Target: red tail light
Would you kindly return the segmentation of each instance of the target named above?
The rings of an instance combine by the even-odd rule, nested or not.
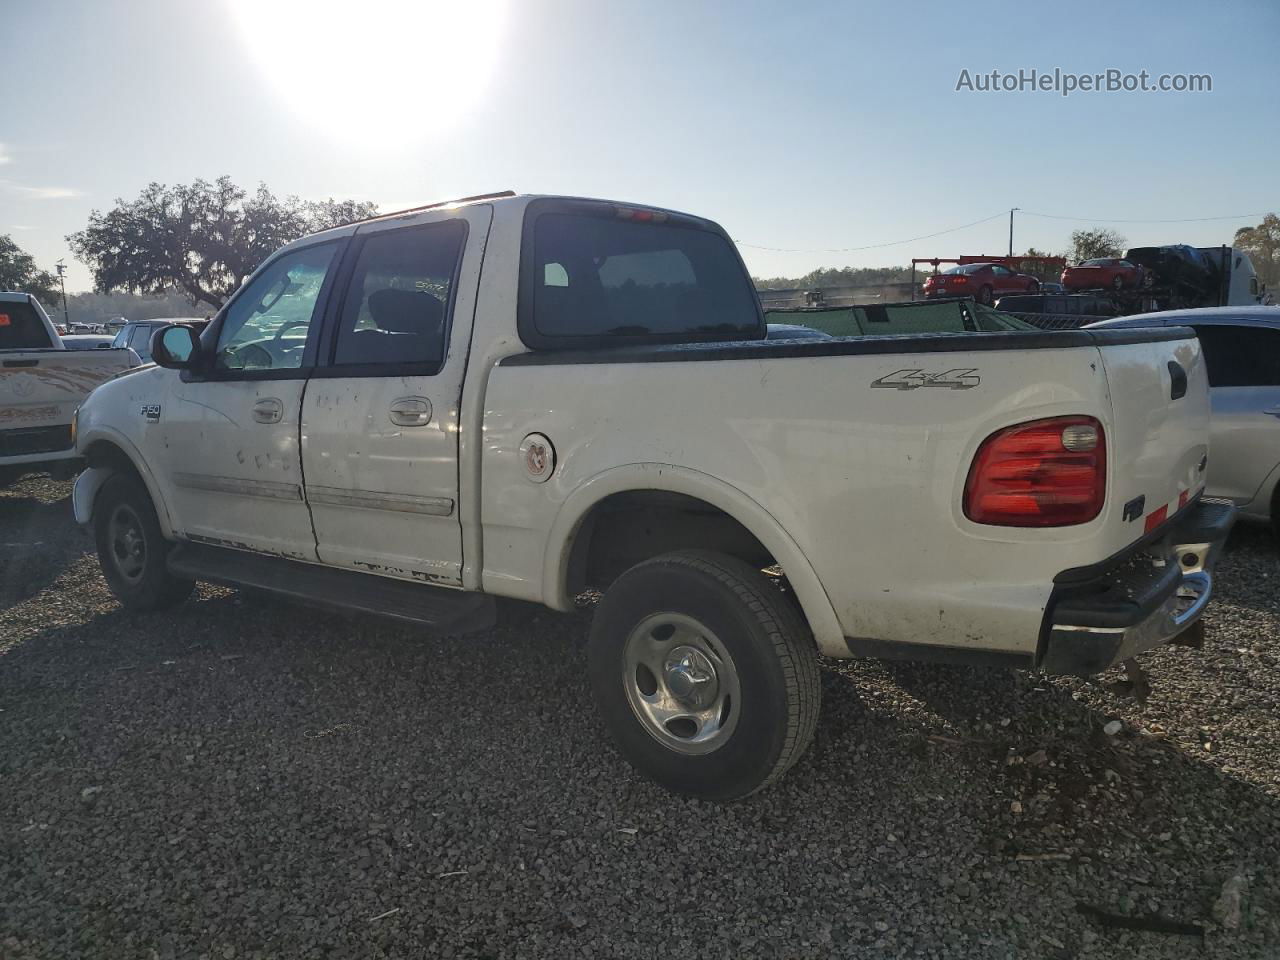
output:
[[[1036,420],[998,431],[985,440],[976,454],[966,482],[963,505],[965,516],[976,523],[1020,527],[1053,527],[1085,523],[1099,514],[1105,501],[1106,473],[1106,450],[1103,426],[1093,417],[1073,416]]]
[[[965,284],[968,282],[968,278],[964,276],[955,276],[950,278],[950,282],[956,284]]]

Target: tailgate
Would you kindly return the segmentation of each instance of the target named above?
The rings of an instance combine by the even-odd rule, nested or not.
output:
[[[0,352],[0,430],[36,428],[69,423],[76,408],[94,387],[129,367],[128,350],[75,351],[53,350]]]
[[[1108,544],[1114,553],[1162,526],[1203,489],[1207,464],[1210,409],[1207,378],[1198,340],[1189,328],[1115,331],[1115,337],[1100,336],[1098,342],[1110,395],[1111,422],[1107,430],[1107,454],[1109,462]]]

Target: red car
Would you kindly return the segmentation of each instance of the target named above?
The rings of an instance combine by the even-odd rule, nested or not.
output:
[[[942,297],[971,297],[981,304],[991,304],[995,298],[1012,293],[1037,293],[1040,285],[1036,277],[1016,272],[1001,264],[995,263],[974,263],[960,265],[930,276],[926,280],[923,288],[926,299]]]
[[[1123,259],[1113,258],[1097,258],[1084,261],[1075,267],[1068,267],[1062,272],[1060,281],[1067,290],[1108,289],[1120,290],[1141,288],[1143,280],[1143,271],[1141,267]]]

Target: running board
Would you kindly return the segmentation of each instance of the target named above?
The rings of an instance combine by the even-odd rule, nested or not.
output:
[[[168,569],[174,575],[233,586],[255,589],[314,605],[372,614],[425,626],[436,632],[455,635],[482,631],[495,626],[496,612],[493,598],[482,594],[450,589],[210,545],[189,543],[178,544],[168,557]]]

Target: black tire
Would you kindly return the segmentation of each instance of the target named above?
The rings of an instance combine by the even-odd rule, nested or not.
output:
[[[1112,284],[1113,290],[1120,291],[1125,288],[1125,281],[1122,275],[1117,274],[1113,279]]]
[[[195,581],[173,577],[167,569],[166,558],[170,545],[163,537],[150,496],[138,478],[126,475],[115,475],[105,483],[97,496],[94,507],[94,533],[101,568],[111,592],[128,611],[143,612],[164,609],[183,601],[192,591]]]
[[[1029,294],[1038,294],[1040,290],[1040,283],[1033,280],[1028,286],[1026,292]]]
[[[993,300],[993,289],[988,285],[983,285],[978,292],[977,303],[984,305],[990,305]]]
[[[812,739],[820,707],[819,671],[812,636],[798,610],[762,573],[738,559],[710,552],[690,551],[662,555],[629,569],[610,587],[597,608],[590,635],[589,670],[595,699],[619,752],[640,772],[671,791],[713,800],[739,799],[772,784],[800,757]],[[669,616],[695,621],[697,640],[726,655],[729,669],[714,682],[724,683],[730,673],[738,699],[719,715],[719,743],[697,755],[687,754],[688,743],[674,748],[631,701],[640,686],[629,686],[628,653],[639,636],[652,645],[663,626],[645,635],[646,623]],[[656,695],[671,694],[664,681]]]

